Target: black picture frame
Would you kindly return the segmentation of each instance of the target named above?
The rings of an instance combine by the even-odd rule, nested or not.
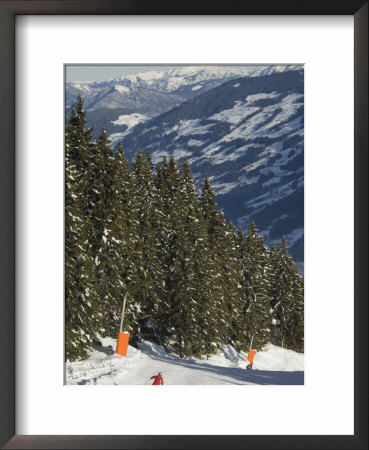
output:
[[[60,0],[24,1],[18,0],[0,1],[0,299],[0,445],[7,449],[95,448],[126,449],[218,449],[222,448],[235,449],[368,449],[368,231],[368,0],[242,0],[188,0],[184,2],[175,2],[171,0]],[[86,15],[121,14],[137,14],[238,15],[354,15],[355,68],[354,111],[355,118],[354,147],[355,184],[354,213],[354,304],[355,334],[354,371],[354,436],[305,436],[297,435],[275,436],[253,436],[249,435],[227,436],[135,436],[131,435],[109,436],[15,436],[15,374],[15,296],[16,292],[15,257],[16,244],[15,239],[16,220],[15,213],[15,161],[15,16],[22,14],[82,14]]]

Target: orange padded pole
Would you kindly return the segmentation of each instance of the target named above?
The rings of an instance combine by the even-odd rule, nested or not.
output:
[[[118,335],[116,351],[116,353],[122,356],[126,356],[128,347],[129,339],[130,334],[127,332],[120,332]]]
[[[122,313],[121,317],[120,330],[117,341],[116,353],[122,356],[126,356],[128,347],[129,340],[129,336],[130,336],[128,332],[122,332],[125,309],[126,303],[126,295],[123,300]]]
[[[248,353],[248,361],[251,363],[249,364],[253,364],[253,363],[255,352],[254,350],[250,349]]]

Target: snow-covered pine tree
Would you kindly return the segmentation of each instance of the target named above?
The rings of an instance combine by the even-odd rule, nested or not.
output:
[[[202,357],[211,355],[221,346],[222,336],[220,329],[220,310],[213,306],[216,302],[215,295],[220,293],[215,284],[217,282],[216,277],[217,272],[214,268],[215,265],[211,246],[207,230],[207,224],[200,210],[197,216],[199,221],[196,228],[196,238],[193,243],[194,253],[194,281],[196,300],[196,331],[193,342],[194,354],[201,359]],[[218,297],[218,301],[221,301],[221,297]]]
[[[298,352],[304,352],[304,279],[296,270],[294,274],[291,300],[291,304],[289,306],[289,315],[285,332],[285,339],[286,347]]]
[[[231,296],[234,291],[233,287],[228,293],[229,283],[233,283],[228,277],[228,270],[235,271],[232,268],[234,262],[230,260],[231,256],[226,248],[226,242],[230,243],[227,234],[226,224],[223,213],[218,208],[216,202],[216,195],[208,177],[206,176],[201,190],[200,205],[201,211],[206,224],[209,254],[208,261],[208,289],[208,303],[212,318],[213,325],[211,331],[213,338],[212,342],[219,348],[226,343],[228,343],[227,330],[227,324],[229,309],[232,302]],[[237,280],[235,280],[235,287],[237,284]]]
[[[86,356],[87,351],[93,343],[94,332],[97,318],[97,297],[95,293],[96,281],[93,266],[93,259],[87,243],[88,220],[84,213],[84,197],[82,193],[84,189],[86,161],[91,137],[91,130],[85,130],[85,115],[81,98],[79,97],[76,104],[72,106],[71,113],[67,122],[65,140],[65,269],[65,358],[70,361]]]
[[[242,333],[239,332],[243,329],[241,323],[243,302],[242,301],[243,292],[242,285],[242,276],[241,263],[239,255],[240,250],[236,231],[234,225],[229,222],[225,226],[220,248],[220,260],[222,264],[223,277],[221,282],[223,293],[223,308],[222,321],[221,325],[223,330],[223,335],[222,344],[230,344],[240,351],[243,347]]]
[[[293,260],[288,251],[287,242],[283,235],[281,246],[271,248],[269,259],[269,269],[267,278],[269,279],[270,283],[271,309],[277,342],[283,348],[287,348],[298,351],[303,351],[304,333],[304,308],[303,279],[298,273]]]
[[[251,221],[248,231],[244,237],[244,244],[242,247],[242,258],[243,262],[242,269],[242,288],[243,292],[242,299],[244,303],[244,312],[243,325],[245,328],[247,346],[251,346],[251,340],[253,340],[253,348],[260,351],[264,345],[269,342],[271,321],[270,310],[269,286],[268,281],[265,275],[267,268],[267,250],[264,244],[263,237],[258,235],[258,231],[254,222]]]
[[[159,243],[158,236],[160,232],[160,223],[162,219],[161,200],[156,186],[151,157],[148,153],[144,157],[139,150],[133,165],[133,192],[132,215],[133,219],[132,226],[135,234],[133,238],[135,243],[132,256],[135,262],[135,269],[132,275],[131,292],[136,318],[134,339],[138,340],[143,339],[160,342],[163,307],[163,268],[159,261]]]
[[[110,240],[113,207],[112,203],[113,195],[113,149],[109,146],[110,141],[104,127],[99,137],[90,150],[87,159],[87,176],[85,193],[86,197],[86,214],[89,220],[90,227],[89,232],[89,244],[94,258],[95,272],[98,281],[97,294],[99,298],[99,311],[100,323],[96,333],[109,336],[114,336],[116,332],[116,324],[119,319],[117,313],[116,293],[120,286],[115,274],[117,270],[114,266],[115,262],[111,257],[114,252],[114,244]]]
[[[191,338],[193,331],[193,325],[192,320],[194,304],[193,292],[191,288],[193,272],[191,253],[191,248],[185,222],[185,200],[182,196],[181,176],[179,167],[171,155],[168,165],[165,159],[158,175],[161,179],[160,184],[163,195],[163,210],[164,214],[160,250],[161,260],[165,268],[164,280],[165,286],[165,302],[168,307],[168,328],[170,332],[170,340],[176,351],[183,357],[191,355]]]
[[[133,237],[131,213],[132,199],[132,183],[130,169],[121,144],[119,143],[113,163],[112,182],[112,188],[110,206],[110,216],[104,237],[105,250],[109,265],[109,269],[106,275],[109,276],[111,303],[109,306],[110,312],[110,326],[111,334],[115,336],[119,330],[121,308],[124,298],[127,298],[124,328],[132,331],[131,324],[134,319],[132,310],[133,306],[130,300],[130,294],[129,289],[134,263],[132,259],[132,251],[134,243]]]
[[[181,209],[180,220],[184,227],[187,238],[184,247],[188,246],[186,253],[186,264],[190,269],[190,273],[186,280],[186,304],[189,311],[190,333],[185,342],[187,345],[186,352],[201,358],[213,353],[219,339],[217,315],[213,313],[212,280],[212,268],[213,262],[207,230],[207,223],[203,216],[190,167],[187,158],[182,164],[179,195],[181,200]]]

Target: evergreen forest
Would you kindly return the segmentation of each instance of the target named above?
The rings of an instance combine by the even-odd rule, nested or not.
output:
[[[149,153],[138,152],[132,164],[126,159],[122,145],[114,152],[104,128],[94,141],[91,128],[87,128],[83,102],[80,97],[72,108],[66,122],[65,149],[65,359],[71,361],[85,357],[89,349],[103,336],[118,337],[123,299],[127,298],[124,329],[131,334],[130,344],[135,346],[142,340],[154,342],[184,358],[191,357],[206,358],[228,343],[240,351],[249,349],[252,341],[254,350],[261,350],[268,342],[300,352],[304,351],[304,281],[288,251],[286,239],[282,236],[280,245],[267,248],[254,223],[250,223],[246,233],[227,221],[217,206],[215,193],[207,176],[198,191],[186,158],[180,166],[173,157],[163,159],[160,164],[154,165]]]

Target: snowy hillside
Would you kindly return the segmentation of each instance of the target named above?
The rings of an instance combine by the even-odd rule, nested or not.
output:
[[[104,126],[115,148],[121,139],[126,155],[131,162],[139,149],[152,152],[154,164],[171,153],[178,160],[188,157],[195,180],[201,181],[207,173],[217,193],[217,203],[229,220],[246,230],[253,219],[267,243],[279,244],[282,234],[286,236],[290,251],[296,261],[302,262],[304,255],[304,79],[302,66],[183,66],[183,68],[128,75],[104,82],[71,82],[66,85],[66,110],[79,95],[83,96],[87,123],[94,128],[93,136],[95,140]]]
[[[232,385],[236,384],[273,385],[299,385],[304,384],[304,355],[268,344],[261,353],[256,353],[254,361],[254,370],[246,370],[247,360],[247,354],[243,353],[239,354],[231,346],[227,346],[216,355],[212,356],[207,360],[200,360],[193,358],[185,360],[168,353],[160,346],[147,342],[140,343],[140,350],[129,346],[127,357],[122,357],[114,353],[116,341],[110,338],[104,338],[101,346],[96,346],[86,359],[66,364],[66,384],[123,385],[151,385],[153,380],[149,381],[150,377],[162,371],[165,385],[206,385],[223,384]],[[109,344],[114,348],[111,358],[112,375],[110,369]]]
[[[217,201],[227,218],[246,229],[252,218],[269,243],[279,243],[282,234],[286,235],[292,255],[299,261],[303,261],[303,195],[304,173],[304,95],[303,70],[249,78],[244,77],[229,81],[192,99],[165,113],[135,127],[123,136],[123,146],[129,159],[133,159],[138,147],[151,152],[154,163],[171,154],[178,160],[188,157],[194,177],[200,180],[208,174],[217,193]]]

